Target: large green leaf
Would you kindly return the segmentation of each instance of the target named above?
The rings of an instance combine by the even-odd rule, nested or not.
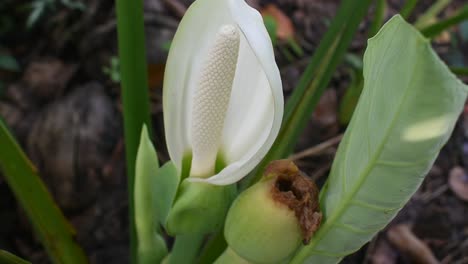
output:
[[[326,190],[321,201],[325,221],[313,238],[310,244],[301,248],[291,263],[336,263],[344,256],[357,250],[389,222],[417,189],[453,130],[456,120],[462,109],[467,95],[467,87],[456,78],[436,55],[425,38],[398,15],[389,21],[374,38],[370,40],[364,58],[364,89],[355,113],[337,153]]]

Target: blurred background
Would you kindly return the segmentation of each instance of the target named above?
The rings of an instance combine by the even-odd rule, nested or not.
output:
[[[0,115],[10,127],[23,148],[34,163],[58,204],[77,231],[77,241],[84,248],[92,263],[128,263],[128,210],[121,103],[119,64],[114,1],[102,0],[0,0]],[[468,163],[468,108],[465,109],[450,140],[440,155],[421,188],[390,225],[359,251],[343,260],[344,263],[468,263],[468,177],[464,168]],[[301,138],[292,157],[301,169],[321,185],[326,179],[338,144],[362,87],[362,55],[365,49],[371,22],[376,10],[375,4],[369,11],[366,19],[362,22],[343,62],[336,72]],[[261,11],[273,42],[286,97],[291,93],[335,14],[340,1],[334,0],[248,0],[249,4]],[[192,0],[144,0],[144,6],[148,71],[155,144],[161,161],[166,161],[168,157],[165,147],[162,117],[162,84],[165,61],[178,23]],[[0,247],[36,263],[49,263],[47,256],[31,229],[27,218],[0,174]],[[467,83],[463,70],[468,68],[468,22],[466,20],[433,38],[433,47],[448,65],[460,70],[460,77]],[[467,5],[465,0],[447,1],[443,9],[432,18],[422,22],[430,24],[453,15]],[[407,20],[414,23],[438,1],[420,0]],[[385,20],[398,13],[405,4],[405,0],[387,0],[384,9]]]

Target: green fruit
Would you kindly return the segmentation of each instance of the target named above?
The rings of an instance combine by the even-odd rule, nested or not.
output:
[[[321,215],[318,211],[318,190],[312,182],[301,174],[295,165],[289,161],[282,160],[274,162],[266,169],[265,178],[239,195],[229,210],[226,220],[224,234],[230,248],[244,259],[254,263],[279,263],[285,261],[293,254],[303,241],[307,241],[313,233],[317,229],[321,219]]]

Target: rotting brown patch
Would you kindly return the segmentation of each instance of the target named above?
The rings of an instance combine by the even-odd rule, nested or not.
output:
[[[295,215],[298,220],[301,230],[304,244],[308,244],[312,236],[319,228],[322,218],[319,205],[319,191],[316,185],[312,180],[302,173],[292,161],[288,160],[278,160],[270,163],[265,171],[265,177],[274,177],[276,178],[272,187],[271,192],[274,200],[287,206],[296,213]]]

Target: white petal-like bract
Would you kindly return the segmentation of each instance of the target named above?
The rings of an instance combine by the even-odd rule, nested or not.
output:
[[[194,126],[193,122],[205,119],[193,116],[194,104],[198,104],[200,98],[196,96],[197,86],[204,73],[205,65],[221,28],[226,25],[234,26],[238,30],[240,39],[237,62],[230,96],[219,141],[218,155],[225,157],[226,167],[216,174],[203,178],[190,177],[191,181],[202,181],[218,185],[226,185],[236,182],[246,175],[261,161],[272,145],[279,131],[283,114],[283,101],[282,86],[278,68],[275,62],[273,48],[261,16],[257,11],[246,4],[244,0],[197,0],[190,6],[181,22],[171,45],[165,72],[163,97],[164,119],[166,139],[170,156],[180,171],[183,157],[193,151],[194,134],[192,130]],[[192,168],[205,165],[193,163],[200,162],[193,159]]]

